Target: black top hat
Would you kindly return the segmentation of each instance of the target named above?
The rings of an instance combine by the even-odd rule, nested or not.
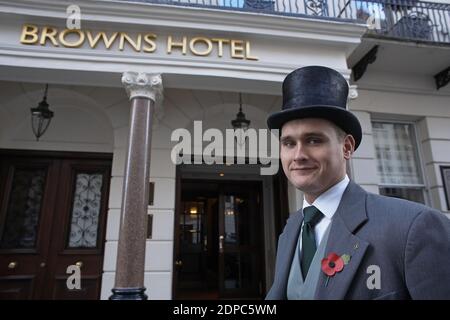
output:
[[[321,66],[307,66],[296,70],[287,75],[283,83],[283,100],[282,111],[271,114],[267,120],[267,123],[270,129],[281,129],[284,123],[294,119],[309,118],[322,118],[331,121],[346,132],[354,137],[355,141],[355,151],[358,147],[362,138],[362,131],[360,123],[356,116],[346,109],[349,88],[347,82],[343,76],[335,70]]]

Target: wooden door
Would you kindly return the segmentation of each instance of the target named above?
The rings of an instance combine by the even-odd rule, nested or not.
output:
[[[0,191],[0,299],[98,299],[100,292],[110,171],[111,165],[110,155],[57,154],[31,155],[21,152],[19,156],[12,156],[8,153],[0,155],[1,172]],[[80,288],[68,289],[67,280],[70,274],[66,273],[68,265],[78,265],[80,269]]]
[[[45,265],[48,255],[48,251],[51,238],[50,228],[53,218],[53,208],[56,197],[56,187],[54,183],[58,178],[58,168],[52,159],[35,159],[31,164],[27,158],[17,157],[3,157],[0,161],[1,172],[0,189],[0,299],[30,299],[42,297],[45,284]]]

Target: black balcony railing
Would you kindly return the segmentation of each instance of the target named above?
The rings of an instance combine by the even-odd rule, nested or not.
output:
[[[126,1],[185,6],[198,7],[207,7],[217,9],[245,11],[277,15],[284,15],[304,17],[318,19],[336,20],[363,23],[369,23],[368,35],[386,37],[404,40],[444,43],[450,44],[450,4],[445,4],[407,0],[123,0]]]
[[[379,36],[406,40],[442,43],[446,43],[450,44],[450,4],[444,4],[406,0],[359,0],[354,1],[357,11],[357,20],[364,20],[369,23],[369,34]]]
[[[122,0],[124,1],[163,4],[200,7],[207,7],[216,9],[235,10],[240,11],[255,12],[278,15],[286,15],[325,19],[356,20],[356,12],[354,7],[348,6],[347,2],[354,0]]]

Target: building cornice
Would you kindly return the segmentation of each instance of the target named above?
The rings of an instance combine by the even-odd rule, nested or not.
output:
[[[358,84],[358,91],[360,92],[367,91],[386,92],[403,94],[423,96],[444,97],[450,97],[450,92],[436,90],[435,88],[426,88],[407,86],[398,85],[394,86],[390,85],[372,84]]]
[[[126,71],[135,71],[163,74],[165,87],[230,91],[243,90],[255,93],[278,94],[281,83],[286,75],[294,69],[311,63],[328,64],[349,78],[350,74],[344,57],[359,44],[366,26],[345,22],[309,19],[197,8],[100,0],[95,1],[81,0],[75,2],[81,9],[81,28],[91,27],[101,31],[107,30],[138,32],[145,31],[163,34],[167,31],[174,34],[216,34],[222,37],[252,40],[253,45],[262,44],[265,55],[259,55],[260,61],[249,61],[237,59],[218,59],[214,57],[203,58],[191,54],[164,56],[162,50],[155,54],[137,53],[130,50],[119,52],[81,48],[77,49],[47,46],[26,46],[17,42],[18,24],[48,25],[63,28],[66,24],[66,7],[75,3],[71,1],[42,0],[38,2],[29,0],[2,0],[0,7],[0,15],[4,25],[15,24],[8,30],[13,36],[4,37],[8,41],[0,42],[0,65],[3,71],[0,79],[20,81],[70,83],[87,85],[118,86],[119,76]],[[272,40],[276,49],[272,52],[263,47]],[[321,53],[316,56],[309,53],[315,50]],[[71,77],[66,77],[67,71],[71,71]],[[32,70],[42,70],[38,74]]]
[[[146,3],[103,0],[92,1],[86,0],[80,0],[75,3],[81,8],[82,20],[107,23],[189,29],[194,30],[203,30],[232,33],[257,35],[265,37],[275,37],[301,39],[312,41],[328,42],[345,45],[357,45],[366,30],[366,25],[351,22],[286,16],[272,15],[248,12],[219,10],[212,8],[189,7]],[[74,4],[73,1],[42,0],[38,2],[30,0],[3,0],[0,6],[0,12],[17,15],[41,17],[66,20],[66,6]]]
[[[220,82],[220,78],[240,79],[232,83],[237,86],[243,86],[239,81],[249,81],[254,84],[257,79],[258,86],[248,92],[260,93],[277,94],[279,85],[287,74],[296,67],[303,66],[297,62],[290,61],[268,62],[253,61],[251,65],[243,61],[229,61],[225,63],[220,60],[200,60],[196,57],[188,56],[171,57],[170,59],[163,57],[134,54],[123,54],[119,56],[113,53],[102,51],[98,52],[92,51],[88,54],[84,51],[76,51],[64,48],[34,47],[0,44],[0,67],[20,68],[25,65],[52,70],[62,74],[56,78],[57,83],[64,83],[69,84],[76,80],[74,74],[69,78],[63,76],[66,71],[106,73],[100,82],[105,86],[118,86],[118,80],[106,74],[120,74],[130,68],[152,73],[163,73],[165,78],[172,74],[176,74],[177,78],[181,76],[188,76],[194,74],[211,79],[207,84],[203,83],[197,87],[213,90],[227,90]],[[5,72],[0,75],[0,80],[11,80],[12,74],[15,81],[43,81],[43,75],[35,72],[28,72],[23,75],[19,72]],[[192,79],[187,82],[180,78],[179,82],[173,83],[169,80],[168,87],[183,87],[183,83],[189,84],[189,88],[196,85]],[[98,85],[99,79],[85,76],[78,80],[85,85]],[[335,68],[349,79],[349,69]],[[262,83],[271,84],[268,88]],[[51,78],[44,80],[51,83]],[[38,78],[30,78],[34,76]]]

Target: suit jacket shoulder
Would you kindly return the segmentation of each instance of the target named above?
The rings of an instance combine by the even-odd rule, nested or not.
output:
[[[352,193],[343,201],[347,201],[352,194],[357,194],[360,198],[365,195],[365,201],[360,201],[360,210],[365,212],[367,219],[351,232],[360,239],[368,244],[368,248],[362,263],[364,272],[371,265],[379,266],[382,274],[382,288],[377,294],[377,290],[368,291],[364,281],[368,277],[367,273],[355,276],[347,295],[348,298],[375,298],[379,296],[384,296],[405,299],[409,298],[418,299],[450,299],[450,270],[443,265],[450,265],[450,220],[437,210],[421,204],[405,200],[373,194],[365,191],[356,184],[351,183]],[[357,215],[350,212],[339,212],[340,216],[345,216],[344,220],[350,220]],[[365,209],[361,204],[365,202]]]
[[[326,276],[322,274],[317,287],[315,297],[321,299],[450,299],[450,226],[450,220],[438,211],[417,203],[368,193],[351,180],[334,215],[327,244],[327,253],[334,252],[340,255],[349,254],[351,259],[344,269],[328,281]],[[301,209],[290,216],[279,239],[277,254],[274,283],[266,298],[270,299],[286,299],[286,290],[288,275],[302,220]],[[368,288],[369,269],[375,266],[381,273],[380,287]]]

